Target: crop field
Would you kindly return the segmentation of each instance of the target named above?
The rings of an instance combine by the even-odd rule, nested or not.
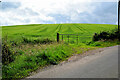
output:
[[[78,34],[79,36],[79,42],[83,42],[91,40],[91,38],[94,34],[95,33],[102,31],[107,31],[112,30],[118,27],[117,26],[117,25],[101,24],[33,24],[29,25],[25,25],[9,26],[3,26],[2,29],[2,36],[4,37],[6,34],[10,40],[21,40],[21,38],[22,36],[34,39],[38,39],[36,38],[43,39],[48,38],[54,40],[56,40],[56,37],[57,33],[64,34]],[[75,37],[77,36],[70,36],[70,41],[76,41]],[[66,37],[68,36],[62,36],[64,37],[64,41],[68,39]],[[60,38],[61,40],[61,35]]]

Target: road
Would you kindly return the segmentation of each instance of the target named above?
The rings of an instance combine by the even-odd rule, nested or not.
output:
[[[62,66],[58,65],[46,70],[41,71],[31,76],[27,77],[28,78],[118,78],[118,46],[115,46],[111,47],[101,52],[97,53],[94,55],[87,56],[74,62],[67,63],[63,65]]]

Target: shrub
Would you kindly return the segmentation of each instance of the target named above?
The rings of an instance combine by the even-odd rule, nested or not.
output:
[[[12,45],[8,44],[7,40],[7,36],[3,39],[2,44],[2,63],[6,65],[7,64],[12,63],[10,62],[14,61],[15,58],[14,54],[15,52],[9,47]]]
[[[17,41],[10,41],[10,44],[13,46],[18,46],[19,45]]]
[[[34,44],[38,43],[42,44],[46,44],[49,43],[47,44],[54,42],[54,41],[47,38],[45,39],[34,39],[36,40],[24,37],[22,37],[24,43],[30,43]]]
[[[104,31],[99,33],[95,33],[93,37],[93,41],[106,40],[113,40],[117,39],[120,40],[120,32],[117,30],[115,30],[110,32],[106,31],[107,32]]]
[[[93,41],[98,41],[99,40],[98,35],[96,32],[93,37]]]

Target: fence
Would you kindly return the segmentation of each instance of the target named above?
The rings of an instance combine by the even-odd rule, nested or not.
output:
[[[57,33],[57,42],[61,41],[60,40],[60,35],[62,38],[62,42],[64,39],[63,35],[64,36],[67,36],[68,40],[68,44],[69,42],[70,36],[72,35],[76,36],[71,38],[76,38],[77,43],[78,45],[78,34],[61,34]]]
[[[70,42],[70,38],[74,38],[72,40],[75,40],[78,45],[78,42],[82,42],[80,41],[84,42],[88,40],[92,39],[92,36],[88,35],[87,37],[87,35],[83,36],[82,34],[61,34],[57,33],[57,42],[60,42],[61,40],[64,41],[67,37],[67,42],[69,43]],[[74,37],[71,37],[72,36]],[[73,42],[74,42],[75,41],[73,41]]]

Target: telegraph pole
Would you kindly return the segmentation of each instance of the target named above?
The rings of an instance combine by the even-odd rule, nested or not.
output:
[[[120,33],[119,28],[119,10],[120,4],[120,0],[118,0],[118,30]]]

